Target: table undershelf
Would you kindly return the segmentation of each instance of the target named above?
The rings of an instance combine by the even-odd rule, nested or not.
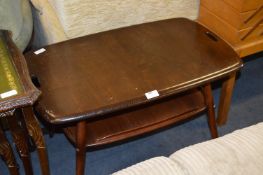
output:
[[[86,132],[87,136],[86,145],[87,147],[96,146],[107,144],[114,142],[119,141],[130,138],[150,132],[164,127],[183,120],[188,118],[205,110],[206,106],[204,101],[204,97],[201,90],[195,90],[189,91],[184,93],[155,102],[142,106],[137,107],[124,111],[117,112],[111,115],[107,115],[102,119],[87,122],[86,127]],[[64,129],[64,132],[71,142],[76,143],[76,126],[72,126]]]

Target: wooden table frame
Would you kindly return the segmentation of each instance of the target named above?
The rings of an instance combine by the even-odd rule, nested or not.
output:
[[[85,154],[87,150],[86,147],[86,139],[88,135],[87,136],[86,127],[86,121],[81,121],[76,124],[77,125],[76,140],[76,175],[84,175],[85,173],[85,168],[86,156]],[[234,73],[230,75],[229,75],[226,80],[223,81],[223,85],[220,98],[220,105],[218,109],[219,112],[221,112],[218,118],[217,119],[217,124],[222,125],[226,124],[228,111],[230,107],[232,93],[233,91],[235,77],[235,73]],[[208,84],[203,87],[205,96],[206,104],[208,108],[207,110],[208,122],[211,135],[212,138],[216,138],[218,137],[218,133],[216,125],[215,116],[215,109],[213,96],[212,91],[211,84]]]
[[[225,124],[231,100],[236,73],[242,66],[240,59],[230,46],[207,29],[195,22],[181,18],[154,22],[118,29],[70,40],[45,47],[45,52],[36,55],[33,51],[26,54],[30,72],[39,81],[38,85],[43,94],[35,109],[47,122],[58,125],[63,124],[65,133],[69,139],[76,147],[76,175],[84,175],[85,156],[86,148],[110,143],[128,138],[143,133],[138,129],[132,133],[133,126],[126,125],[128,129],[124,128],[122,137],[118,135],[123,123],[119,123],[112,131],[117,133],[116,138],[107,127],[111,128],[115,123],[117,117],[119,122],[135,118],[125,118],[126,115],[132,116],[132,114],[143,111],[142,114],[147,114],[147,110],[155,108],[155,104],[160,101],[197,88],[204,88],[203,98],[208,115],[210,129],[213,139],[217,136],[211,83],[220,79],[224,79],[219,108],[218,124]],[[158,96],[152,99],[146,99],[144,93],[154,90],[159,92]],[[180,113],[178,119],[173,120],[174,123],[190,117],[194,114],[188,111],[190,115],[182,117]],[[186,104],[181,104],[190,108],[193,105],[188,98]],[[150,125],[145,131],[153,131]],[[101,137],[96,140],[97,134]],[[146,124],[148,119],[144,116]],[[141,117],[138,121],[143,122]],[[87,131],[91,128],[96,130]],[[150,120],[156,117],[153,115]],[[148,107],[149,103],[153,106]],[[110,122],[114,123],[109,126]],[[114,139],[106,139],[111,137]]]
[[[18,168],[13,151],[10,144],[5,135],[4,132],[0,126],[0,155],[2,156],[6,163],[8,168],[11,175],[18,175],[19,173]]]
[[[28,144],[29,142],[29,136],[31,137],[37,148],[40,160],[41,167],[43,175],[49,175],[49,168],[47,154],[45,145],[44,140],[41,129],[37,120],[34,115],[32,107],[34,103],[38,98],[41,92],[32,84],[31,79],[29,75],[27,65],[25,61],[24,57],[13,42],[10,33],[7,31],[0,31],[0,35],[2,50],[1,51],[2,61],[11,62],[11,68],[15,70],[14,78],[12,74],[8,74],[8,80],[12,81],[12,84],[17,83],[21,88],[21,93],[19,90],[18,94],[7,98],[0,99],[0,116],[6,119],[8,123],[14,143],[21,158],[24,166],[25,174],[28,175],[33,175],[33,172],[30,155]],[[10,145],[4,135],[4,133],[1,129],[0,133],[1,141],[0,149],[0,153],[5,159],[11,175],[19,175],[17,164],[13,155]],[[7,67],[4,68],[8,71]]]
[[[229,75],[223,82],[221,93],[219,106],[218,111],[218,115],[217,122],[219,126],[223,125],[227,122],[227,118],[231,103],[231,100],[234,87],[236,77],[236,73],[233,73]]]

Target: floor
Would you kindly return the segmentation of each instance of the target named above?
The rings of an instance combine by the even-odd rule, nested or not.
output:
[[[179,149],[197,143],[210,139],[210,136],[205,115],[202,115],[194,119],[158,133],[119,145],[97,150],[87,152],[86,174],[93,175],[106,175],[136,163],[155,156],[167,156]],[[219,132],[221,136],[235,130],[258,123],[263,121],[263,53],[251,57],[246,59],[244,66],[237,80],[233,97],[232,104],[229,115],[229,119],[226,125],[218,128]],[[64,136],[63,134],[55,134],[55,136],[51,138],[46,134],[45,137],[49,156],[52,175],[73,175],[75,171],[75,152],[73,147]],[[36,152],[32,152],[32,158],[34,173],[37,175],[41,174],[38,160]],[[8,173],[5,164],[0,159],[0,175],[7,175]],[[216,85],[214,91],[216,104],[217,103],[220,90]],[[21,175],[24,175],[23,168],[21,163],[19,160]],[[10,140],[9,132],[7,134]]]

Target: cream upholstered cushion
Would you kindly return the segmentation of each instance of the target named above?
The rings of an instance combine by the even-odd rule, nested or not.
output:
[[[114,175],[173,175],[182,174],[183,171],[179,164],[174,163],[173,161],[168,158],[164,157],[156,157],[151,159],[150,159],[138,164],[132,166],[128,168],[113,174]]]
[[[250,127],[239,130],[219,138],[190,146],[177,151],[168,158],[163,157],[150,159],[120,171],[113,175],[176,175],[263,175],[263,122]]]
[[[35,47],[39,47],[44,45],[48,45],[52,43],[55,43],[63,41],[68,39],[66,36],[62,26],[54,10],[47,0],[31,0],[32,3],[34,8],[33,8],[34,28],[34,34],[35,34],[33,43]]]
[[[202,143],[187,147],[176,152],[169,157],[176,163],[182,165],[185,170],[187,170],[186,174],[195,175],[259,175],[263,175],[263,123],[262,123],[240,130],[238,130],[232,133],[220,138]]]
[[[53,0],[49,0],[50,3],[54,8],[63,27],[67,37],[72,38],[98,32],[131,25],[136,24],[170,18],[179,17],[187,17],[192,19],[196,19],[199,4],[197,0],[128,0],[110,0],[112,1],[104,0],[73,0],[69,1]]]
[[[178,17],[184,17],[192,19],[196,19],[198,14],[199,4],[199,0],[124,0],[47,0],[31,0],[35,8],[34,18],[36,31],[36,38],[37,45],[45,45],[77,37],[121,27],[142,23],[159,20]]]

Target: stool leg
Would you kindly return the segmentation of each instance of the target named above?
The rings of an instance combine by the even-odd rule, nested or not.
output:
[[[76,136],[77,140],[76,145],[76,175],[84,175],[85,171],[85,167],[86,153],[86,122],[84,121],[82,121],[77,124],[77,129]]]
[[[215,117],[214,100],[213,98],[211,84],[208,84],[204,86],[204,92],[205,100],[207,107],[208,122],[210,130],[210,131],[212,138],[217,138],[218,136],[217,128],[216,123]]]
[[[0,128],[0,154],[3,158],[4,159],[6,164],[7,164],[9,171],[11,175],[19,175],[19,173],[16,161],[15,162],[15,158],[11,147],[6,137],[5,136],[3,131],[1,127]]]
[[[7,117],[12,137],[17,149],[20,156],[22,160],[24,166],[25,172],[26,175],[33,175],[30,153],[29,152],[27,139],[27,135],[20,125],[19,124],[17,113],[14,114],[16,115],[12,115]]]
[[[217,121],[218,125],[224,125],[226,123],[227,119],[228,112],[230,107],[231,100],[234,87],[236,75],[236,73],[234,73],[228,77],[223,83],[220,97],[220,101],[218,111],[218,116]]]
[[[26,107],[22,109],[23,114],[26,127],[27,127],[28,133],[30,135],[34,142],[37,148],[38,156],[39,156],[42,174],[43,175],[49,175],[50,173],[48,157],[44,139],[40,126],[36,118],[35,117],[32,107],[30,106],[31,107]]]

